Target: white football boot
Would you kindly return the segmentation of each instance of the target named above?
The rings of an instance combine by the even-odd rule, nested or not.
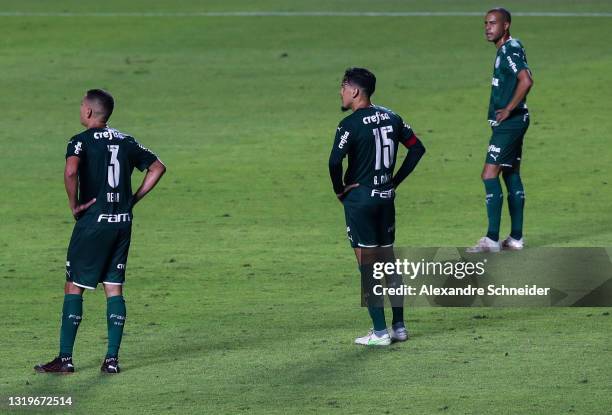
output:
[[[500,243],[489,238],[485,236],[485,237],[481,238],[475,246],[466,249],[466,252],[471,253],[494,252],[499,252],[501,248]]]
[[[391,344],[391,336],[387,333],[380,337],[377,336],[373,330],[370,330],[366,336],[355,338],[355,344],[369,346],[387,346]]]
[[[397,329],[390,329],[390,336],[392,341],[402,342],[408,340],[409,336],[409,334],[406,328],[404,327],[400,327]]]
[[[509,235],[502,243],[502,249],[507,250],[515,250],[513,251],[522,250],[524,247],[524,239],[522,238],[518,239],[518,240],[513,238]]]

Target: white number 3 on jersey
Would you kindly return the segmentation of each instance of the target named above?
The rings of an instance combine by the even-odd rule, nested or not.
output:
[[[119,184],[120,170],[120,165],[117,157],[119,149],[119,145],[108,145],[108,149],[111,154],[110,163],[108,166],[108,183],[112,188],[116,188]]]

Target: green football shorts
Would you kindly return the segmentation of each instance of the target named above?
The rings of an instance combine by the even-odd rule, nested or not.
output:
[[[66,267],[66,280],[71,282],[80,287],[88,289],[95,289],[99,283],[114,285],[123,285],[125,278],[125,272],[131,237],[131,226],[116,228],[90,227],[79,227],[75,226],[68,249]]]
[[[368,248],[393,246],[395,237],[395,214],[394,201],[395,195],[394,190],[381,191],[363,186],[360,186],[351,190],[343,201],[347,230],[347,235],[352,247]]]
[[[522,149],[524,137],[529,125],[529,114],[527,113],[512,117],[504,121],[498,126],[492,127],[492,134],[487,152],[485,163],[490,164],[499,165],[503,167],[513,167],[520,162],[522,154]]]

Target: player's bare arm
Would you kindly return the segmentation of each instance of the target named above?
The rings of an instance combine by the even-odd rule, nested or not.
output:
[[[505,108],[496,111],[496,121],[500,123],[508,118],[513,110],[519,105],[519,103],[523,102],[530,90],[533,84],[533,80],[530,72],[528,69],[524,69],[517,74],[518,82],[514,94],[511,100]]]
[[[414,136],[414,140],[409,140],[412,141],[410,146],[407,146],[408,152],[402,164],[396,173],[392,180],[395,190],[402,182],[415,168],[426,151],[425,147],[419,139]]]
[[[93,204],[97,201],[95,198],[81,205],[78,204],[78,169],[80,158],[75,156],[71,156],[66,159],[66,163],[64,175],[64,182],[70,208],[74,218],[76,219]]]
[[[166,171],[166,167],[162,161],[157,158],[148,168],[142,183],[136,192],[133,197],[133,206],[138,202],[157,185],[157,184]]]

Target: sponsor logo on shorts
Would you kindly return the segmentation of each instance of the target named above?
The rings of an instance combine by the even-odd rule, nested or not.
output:
[[[499,85],[499,79],[497,78],[492,78],[492,85],[496,87],[500,86]]]
[[[373,197],[377,196],[383,199],[388,199],[392,198],[394,194],[394,190],[390,189],[385,191],[381,191],[374,188],[371,192],[371,197]]]
[[[490,145],[488,148],[489,157],[490,157],[495,161],[497,161],[498,156],[499,157],[501,150],[501,148],[494,145]]]
[[[346,131],[340,138],[340,142],[338,146],[338,148],[342,149],[347,142],[348,140],[349,135],[349,131]]]
[[[350,228],[348,225],[346,230],[347,232],[347,236],[350,241],[353,242],[353,240],[352,236],[350,232]]]
[[[117,267],[117,269],[122,270],[126,269],[125,268],[125,264],[118,264]]]
[[[128,213],[123,213],[119,214],[100,214],[97,221],[98,223],[104,221],[108,223],[130,222],[131,221],[130,216]]]

